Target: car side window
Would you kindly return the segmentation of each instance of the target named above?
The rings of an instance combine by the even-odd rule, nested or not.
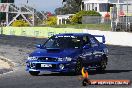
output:
[[[98,40],[97,40],[93,37],[91,35],[90,39],[90,43],[91,41],[92,46],[98,46],[98,42],[99,44]]]
[[[90,41],[88,36],[84,36],[83,39],[83,46],[87,45],[85,44],[90,44]]]

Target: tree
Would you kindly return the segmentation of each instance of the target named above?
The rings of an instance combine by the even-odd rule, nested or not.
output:
[[[25,21],[21,20],[17,20],[13,22],[12,25],[14,27],[26,27],[30,25]]]
[[[78,3],[80,6],[82,2],[82,1],[83,0],[75,0],[77,4]],[[64,0],[61,2],[65,2],[69,0]]]
[[[55,14],[58,15],[63,15],[67,13],[66,9],[62,7],[57,8],[55,10]]]
[[[76,4],[77,2],[80,7],[82,3],[82,0],[75,0],[76,2]]]
[[[46,25],[51,26],[58,24],[57,23],[57,17],[55,16],[52,16],[48,17],[48,18],[45,22]]]
[[[80,5],[74,0],[66,0],[66,2],[63,7],[56,8],[55,10],[55,14],[58,15],[70,14],[74,14],[79,11],[80,11]]]

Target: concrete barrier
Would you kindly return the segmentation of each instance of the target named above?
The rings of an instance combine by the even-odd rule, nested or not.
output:
[[[0,32],[2,29],[3,33],[3,34],[7,35],[11,35],[22,36],[33,37],[46,38],[51,36],[55,34],[64,33],[79,33],[83,32],[83,29],[79,29],[69,28],[59,28],[45,27],[4,27],[0,29]]]
[[[104,35],[106,40],[106,44],[115,45],[128,46],[132,46],[132,33],[124,32],[116,32],[106,31],[92,30],[85,29],[84,28],[83,33],[89,33],[95,35]]]

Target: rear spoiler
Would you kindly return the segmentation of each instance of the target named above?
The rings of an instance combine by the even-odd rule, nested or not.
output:
[[[105,40],[105,36],[103,35],[93,35],[99,42],[103,43],[107,42]],[[102,41],[100,39],[101,37]]]

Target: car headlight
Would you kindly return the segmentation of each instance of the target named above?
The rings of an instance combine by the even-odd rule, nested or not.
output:
[[[39,58],[35,57],[29,57],[26,59],[31,60],[37,60]]]
[[[73,59],[70,57],[66,57],[62,58],[58,58],[58,61],[71,61]]]

